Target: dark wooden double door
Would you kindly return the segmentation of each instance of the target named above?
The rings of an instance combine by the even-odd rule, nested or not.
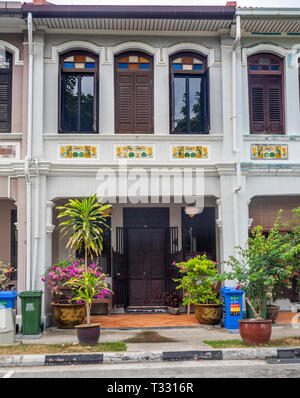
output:
[[[163,294],[165,290],[166,245],[166,232],[165,228],[127,228],[128,256],[128,290],[129,295],[128,300],[130,306],[158,306],[164,304]]]

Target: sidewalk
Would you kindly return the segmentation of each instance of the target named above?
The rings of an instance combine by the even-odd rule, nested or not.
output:
[[[230,331],[219,326],[207,326],[198,324],[190,326],[137,327],[121,328],[102,327],[99,342],[125,342],[127,346],[127,352],[108,353],[65,354],[47,355],[30,355],[0,356],[0,366],[32,366],[103,363],[151,362],[183,360],[228,359],[260,359],[288,357],[300,357],[300,348],[253,348],[213,349],[202,341],[207,340],[222,340],[241,339],[238,330]],[[45,330],[41,335],[33,336],[27,336],[17,335],[17,341],[26,344],[52,344],[77,343],[76,331],[72,329],[59,329],[54,326]],[[279,324],[274,324],[271,338],[292,337],[300,336],[300,324],[283,325]],[[114,315],[106,318],[108,322],[117,322]]]

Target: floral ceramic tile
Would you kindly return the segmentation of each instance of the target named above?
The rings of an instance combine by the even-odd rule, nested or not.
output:
[[[173,144],[172,149],[172,156],[171,154],[172,159],[209,159],[209,146],[205,145],[196,145],[192,146],[184,145],[178,145],[174,146]]]
[[[288,146],[286,145],[281,145],[253,144],[250,149],[251,153],[251,159],[256,160],[261,160],[259,159],[268,160],[279,160],[277,159],[283,160],[288,159]]]
[[[11,159],[18,159],[19,157],[19,144],[17,144],[2,142],[0,145],[0,160]]]
[[[98,146],[96,145],[84,145],[86,144],[72,145],[65,144],[59,146],[59,159],[76,159],[80,160],[93,159],[98,159]]]
[[[115,147],[116,158],[119,159],[153,159],[154,157],[154,153],[153,146],[137,145],[128,145],[124,146],[120,145]]]

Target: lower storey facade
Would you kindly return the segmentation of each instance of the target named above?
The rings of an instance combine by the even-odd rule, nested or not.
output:
[[[291,219],[293,209],[300,206],[299,177],[286,177],[284,186],[280,184],[280,177],[272,176],[249,177],[243,176],[241,192],[234,194],[235,174],[216,177],[206,177],[203,207],[198,213],[190,214],[187,210],[189,204],[171,196],[169,203],[144,203],[126,203],[118,198],[111,208],[110,230],[105,231],[103,255],[97,260],[108,277],[108,281],[114,293],[112,300],[113,311],[136,309],[142,307],[159,307],[164,305],[164,293],[173,291],[176,287],[173,279],[177,277],[177,269],[173,263],[186,260],[203,252],[216,263],[220,272],[226,270],[223,261],[236,254],[236,247],[244,245],[252,228],[261,224],[265,233],[272,227],[279,209],[283,209],[283,223]],[[27,206],[28,193],[25,179],[21,178],[13,182],[9,198],[4,189],[0,203],[0,261],[16,265],[16,271],[12,275],[11,286],[19,292],[27,290],[43,290],[42,319],[47,327],[51,321],[50,295],[42,281],[45,271],[49,266],[69,257],[80,253],[69,253],[66,247],[67,237],[63,238],[59,225],[57,206],[61,206],[71,198],[87,196],[96,192],[92,179],[41,176],[33,178],[30,194],[31,206]],[[286,292],[286,298],[293,302],[298,301],[297,291],[295,287]],[[17,319],[21,324],[20,300],[18,300]],[[30,222],[30,231],[26,228]]]

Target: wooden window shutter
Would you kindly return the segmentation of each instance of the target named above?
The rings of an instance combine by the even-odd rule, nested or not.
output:
[[[268,114],[268,132],[273,133],[279,133],[283,132],[283,114],[282,93],[281,76],[268,76],[266,79],[266,83]]]
[[[117,133],[133,133],[134,129],[134,76],[131,72],[126,73],[122,71],[117,74],[116,91],[115,90],[116,96],[116,127]]]
[[[11,127],[11,77],[10,73],[0,73],[0,132],[9,132]]]
[[[249,80],[250,107],[250,112],[251,132],[255,132],[260,133],[265,131],[267,127],[266,122],[266,115],[264,85],[264,78],[262,77],[251,76]]]
[[[149,73],[136,72],[134,75],[134,103],[134,132],[138,134],[151,134],[153,131],[153,123],[152,90],[152,75]]]

